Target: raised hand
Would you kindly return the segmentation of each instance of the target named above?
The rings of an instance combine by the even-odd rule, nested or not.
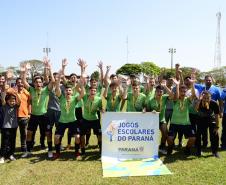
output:
[[[62,60],[62,68],[65,68],[68,64],[68,62],[66,58],[65,58],[63,59]]]
[[[103,68],[103,62],[101,61],[100,60],[97,66],[98,68],[102,70]]]
[[[43,62],[45,66],[45,68],[50,69],[51,69],[50,59],[49,59],[46,57],[44,57]]]
[[[79,57],[78,62],[77,64],[83,69],[81,70],[85,70],[88,65],[85,63],[87,62],[82,59],[80,58]]]
[[[106,67],[107,71],[110,71],[111,67],[112,66],[108,65]]]
[[[29,62],[28,61],[25,65],[25,69],[28,70],[32,69],[31,68],[31,66]]]
[[[6,73],[6,79],[12,79],[14,75],[13,72],[13,70],[12,69],[8,69]]]
[[[26,70],[26,65],[24,64],[23,63],[20,67],[20,71],[23,72],[27,71]]]

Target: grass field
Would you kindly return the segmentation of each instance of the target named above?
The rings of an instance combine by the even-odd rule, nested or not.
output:
[[[91,147],[87,151],[87,157],[82,161],[75,161],[73,150],[63,152],[61,158],[55,161],[48,160],[46,151],[40,151],[38,146],[35,147],[34,155],[28,159],[21,159],[20,157],[21,153],[16,152],[17,161],[9,162],[0,165],[0,185],[36,185],[40,184],[47,185],[53,185],[58,184],[62,185],[73,184],[83,184],[87,185],[92,184],[101,184],[105,185],[110,184],[135,185],[142,184],[163,185],[167,184],[170,185],[174,184],[187,185],[210,185],[208,184],[217,185],[226,185],[226,152],[221,151],[220,154],[221,158],[219,159],[212,157],[209,149],[206,150],[203,157],[198,158],[194,156],[190,156],[186,158],[180,150],[174,152],[174,153],[171,157],[160,156],[161,160],[163,161],[173,174],[172,175],[160,176],[131,177],[117,178],[102,178],[102,170],[100,156],[98,153],[98,149],[94,147],[96,141],[94,135],[91,139]],[[66,145],[66,139],[64,139],[62,144]],[[19,138],[18,136],[17,145],[19,148]]]

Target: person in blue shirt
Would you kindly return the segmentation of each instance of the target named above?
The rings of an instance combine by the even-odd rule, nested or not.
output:
[[[226,89],[225,87],[222,91],[221,96],[221,100],[223,101],[224,105],[223,112],[222,127],[221,142],[221,148],[222,150],[226,150]]]

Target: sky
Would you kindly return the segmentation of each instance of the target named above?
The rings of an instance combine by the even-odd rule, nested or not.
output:
[[[226,65],[225,57],[226,45],[226,1],[222,0],[130,0],[40,0],[36,1],[26,0],[0,0],[0,56],[1,60],[0,64],[5,67],[12,66],[18,66],[20,61],[35,59],[42,60],[45,55],[42,48],[47,47],[51,48],[51,52],[49,55],[54,71],[58,71],[61,66],[61,60],[66,57],[69,62],[66,71],[68,74],[74,72],[79,73],[79,68],[77,65],[77,58],[83,58],[88,64],[87,72],[90,73],[97,69],[97,65],[100,60],[106,65],[112,65],[111,74],[123,65],[127,63],[127,46],[128,48],[128,63],[140,63],[146,61],[150,61],[161,67],[165,67],[170,68],[171,62],[169,48],[176,48],[173,62],[185,67],[195,67],[203,71],[207,71],[214,67],[214,57],[217,23],[216,13],[220,10],[222,15],[221,22],[221,50],[222,56],[221,67]]]

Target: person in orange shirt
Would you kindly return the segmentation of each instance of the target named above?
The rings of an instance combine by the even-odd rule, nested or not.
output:
[[[21,78],[17,78],[16,81],[16,86],[18,95],[20,98],[21,102],[20,106],[18,110],[18,123],[20,132],[21,150],[21,151],[25,153],[26,151],[26,145],[27,131],[27,127],[29,118],[30,110],[30,94],[24,87],[24,83],[23,85],[22,80]]]

